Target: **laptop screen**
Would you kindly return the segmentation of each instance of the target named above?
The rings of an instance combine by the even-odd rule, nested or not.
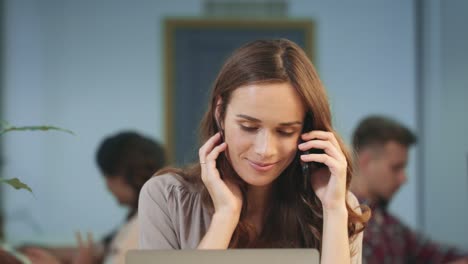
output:
[[[250,263],[261,264],[319,264],[319,252],[315,249],[230,249],[228,250],[131,250],[127,253],[126,260],[126,264],[148,264],[163,263],[180,264],[184,263],[196,264],[200,263],[207,264],[246,264]]]

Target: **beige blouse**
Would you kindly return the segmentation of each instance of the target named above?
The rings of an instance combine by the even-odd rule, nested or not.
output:
[[[138,215],[138,220],[140,228],[139,249],[196,249],[199,243],[205,234],[210,224],[211,218],[210,210],[204,206],[201,200],[201,192],[178,175],[168,174],[154,177],[145,183],[140,193]],[[350,245],[351,251],[354,252],[351,263],[361,263],[362,253],[362,231]],[[349,192],[348,199],[352,207],[358,207],[359,204],[355,196]],[[356,209],[360,214],[360,208]]]
[[[139,249],[196,249],[199,243],[205,234],[209,226],[211,219],[209,209],[204,206],[201,200],[201,193],[193,185],[188,183],[179,175],[168,174],[154,177],[147,181],[141,190],[139,200],[138,219],[140,227]]]

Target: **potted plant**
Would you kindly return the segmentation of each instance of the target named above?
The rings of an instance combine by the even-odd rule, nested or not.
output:
[[[0,132],[0,136],[13,131],[48,131],[52,130],[59,131],[67,133],[74,135],[72,131],[58,127],[54,126],[22,126],[18,127],[16,126],[12,126],[5,122],[1,122]],[[17,252],[9,245],[4,241],[2,233],[0,231],[0,263],[3,263],[3,260],[7,261],[11,259],[15,258],[21,263],[28,263],[28,260],[23,256]],[[27,184],[22,182],[19,178],[6,178],[0,177],[0,186],[4,184],[8,185],[13,188],[17,190],[23,189],[33,193],[31,188]],[[0,223],[2,222],[1,211],[0,213]]]

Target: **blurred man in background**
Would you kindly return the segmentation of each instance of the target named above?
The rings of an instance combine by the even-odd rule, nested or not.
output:
[[[405,170],[408,162],[408,151],[411,146],[416,143],[416,136],[408,128],[391,118],[380,116],[371,116],[362,120],[353,133],[353,146],[355,154],[356,172],[351,185],[352,192],[357,196],[361,203],[367,204],[372,210],[372,216],[364,233],[363,256],[364,263],[372,264],[393,263],[447,263],[458,260],[452,263],[468,263],[468,258],[455,249],[435,243],[427,239],[413,231],[387,210],[388,205],[393,196],[406,181],[407,177]]]

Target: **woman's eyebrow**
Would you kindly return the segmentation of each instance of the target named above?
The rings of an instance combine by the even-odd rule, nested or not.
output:
[[[261,123],[261,120],[258,119],[244,114],[238,114],[237,117],[245,119],[250,121],[253,122]],[[300,121],[292,121],[290,122],[285,122],[278,124],[281,126],[289,126],[298,125],[302,125],[302,122]]]
[[[293,121],[291,122],[287,122],[278,124],[281,126],[291,126],[298,125],[302,125],[302,122],[300,121]]]
[[[237,114],[236,116],[241,118],[246,119],[253,122],[257,122],[259,123],[262,121],[258,119],[247,115],[241,114]]]

